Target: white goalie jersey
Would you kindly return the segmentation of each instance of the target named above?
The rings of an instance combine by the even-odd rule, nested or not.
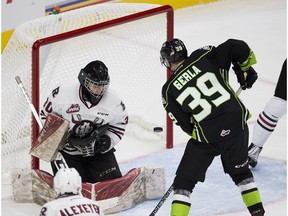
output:
[[[41,209],[40,214],[39,216],[53,216],[74,215],[93,216],[104,216],[103,212],[100,208],[95,201],[89,199],[81,196],[79,195],[75,195],[71,196],[59,198],[58,198],[45,204]]]
[[[69,132],[70,132],[80,137],[84,137],[89,134],[92,130],[108,123],[110,125],[105,133],[111,138],[111,146],[106,152],[112,149],[122,138],[124,134],[126,126],[128,122],[128,117],[125,105],[121,99],[109,88],[97,105],[93,105],[83,99],[79,82],[75,81],[74,83],[67,85],[62,85],[53,90],[44,104],[40,114],[41,120],[45,122],[48,113],[53,113],[61,117],[69,122]],[[82,153],[74,147],[67,144],[62,151],[72,155],[81,155]]]

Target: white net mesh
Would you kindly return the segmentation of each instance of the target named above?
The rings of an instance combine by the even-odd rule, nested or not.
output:
[[[91,61],[99,59],[104,62],[108,68],[111,80],[110,88],[116,91],[126,104],[131,120],[136,119],[136,124],[151,129],[155,126],[165,127],[165,113],[161,103],[161,87],[167,77],[165,71],[159,62],[159,50],[161,45],[167,38],[167,20],[166,13],[148,17],[86,34],[46,45],[40,48],[40,110],[49,93],[60,84],[68,82],[76,79],[81,68]],[[157,7],[160,5],[142,4],[130,4],[108,3],[86,7],[56,15],[48,16],[25,23],[17,27],[2,55],[2,126],[2,169],[25,168],[31,166],[30,157],[28,153],[31,146],[31,111],[15,81],[15,76],[20,76],[30,98],[33,78],[31,74],[32,55],[31,53],[33,44],[36,40],[77,29],[81,32],[81,28]]]

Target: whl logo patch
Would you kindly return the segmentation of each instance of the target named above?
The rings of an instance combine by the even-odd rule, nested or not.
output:
[[[221,137],[224,137],[230,134],[230,130],[225,130],[223,129],[220,134]]]
[[[80,111],[80,107],[79,104],[72,104],[66,111],[66,113],[72,113],[79,112]]]

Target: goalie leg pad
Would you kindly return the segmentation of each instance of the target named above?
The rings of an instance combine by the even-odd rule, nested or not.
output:
[[[35,203],[39,205],[43,205],[47,202],[55,199],[57,196],[56,192],[53,189],[53,176],[46,172],[41,170],[22,170],[18,171],[14,171],[12,174],[12,185],[13,199],[17,202],[24,202]]]
[[[154,167],[147,168],[149,167],[144,167],[145,175],[145,183],[146,195],[146,199],[154,199],[161,198],[165,192],[165,175],[164,168],[160,167]]]
[[[127,189],[123,191],[123,192],[118,198],[118,202],[115,207],[104,210],[104,214],[109,214],[117,212],[131,208],[144,201],[148,199],[154,199],[162,197],[163,193],[165,193],[165,187],[164,168],[149,168],[143,167],[135,169],[129,171],[124,177],[132,176],[135,177]],[[99,203],[100,207],[102,205]],[[97,195],[97,190],[96,193]]]
[[[105,214],[109,214],[121,211],[132,207],[146,199],[145,186],[145,173],[143,169],[139,168],[134,168],[128,172],[125,176],[112,180],[105,181],[95,185],[96,200],[103,200],[99,202],[99,206],[102,208],[104,200],[102,199],[109,194],[110,198],[118,198],[118,202],[114,204],[115,206],[111,208],[107,209],[103,209]]]
[[[83,186],[82,193],[85,197],[96,200],[106,215],[121,211],[131,208],[140,203],[148,199],[153,199],[160,198],[165,192],[165,185],[164,168],[160,167],[150,168],[143,167],[141,168],[135,168],[131,170],[125,175],[122,177],[93,184],[82,184]]]

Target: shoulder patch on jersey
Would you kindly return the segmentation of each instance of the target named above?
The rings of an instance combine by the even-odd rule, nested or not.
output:
[[[78,104],[72,104],[66,111],[66,113],[73,113],[81,111],[80,110],[80,105]]]

